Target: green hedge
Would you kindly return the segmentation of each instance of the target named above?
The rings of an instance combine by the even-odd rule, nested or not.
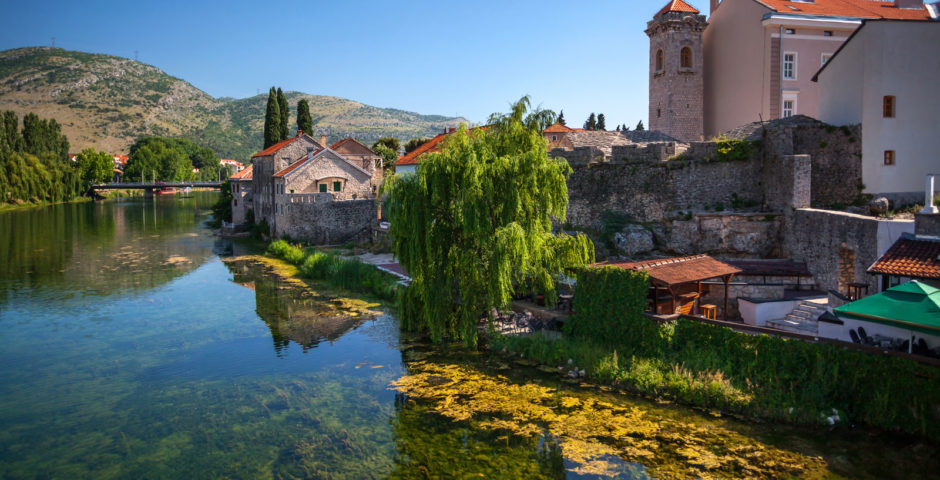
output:
[[[268,245],[267,254],[297,266],[302,276],[311,279],[322,280],[336,287],[348,290],[373,294],[383,299],[391,301],[396,299],[400,285],[397,278],[357,259],[347,259],[338,257],[334,255],[312,250],[306,251],[299,246],[290,244],[283,240],[276,240]]]
[[[627,270],[615,267],[584,267],[577,272],[577,292],[574,298],[573,309],[576,314],[565,323],[564,333],[574,337],[591,339],[603,345],[612,346],[624,343],[630,343],[641,347],[644,352],[654,351],[660,347],[658,330],[655,324],[643,315],[649,286],[649,278],[647,272]]]
[[[617,384],[629,390],[655,396],[664,396],[692,405],[718,409],[767,419],[797,423],[825,423],[835,408],[840,420],[917,434],[940,440],[940,370],[904,358],[869,354],[832,344],[819,344],[765,335],[747,334],[685,318],[661,326],[643,314],[648,281],[644,273],[606,267],[580,270],[574,304],[575,315],[566,322],[563,339],[555,340],[537,335],[528,337],[498,337],[492,341],[495,348],[504,348],[551,365],[567,364],[569,358],[595,380]]]

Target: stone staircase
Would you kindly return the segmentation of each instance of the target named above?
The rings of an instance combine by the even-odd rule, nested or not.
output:
[[[803,300],[788,314],[784,318],[771,320],[766,323],[766,327],[807,335],[818,335],[818,318],[827,311],[827,298],[821,298],[819,299],[809,299]]]

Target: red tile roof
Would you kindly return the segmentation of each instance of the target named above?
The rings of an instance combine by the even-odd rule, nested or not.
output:
[[[715,259],[707,255],[698,255],[694,256],[637,261],[607,261],[595,264],[595,266],[613,266],[626,269],[648,272],[651,278],[660,284],[670,286],[693,282],[740,273],[740,269]]]
[[[263,156],[267,156],[272,155],[278,151],[294,141],[299,139],[303,134],[299,132],[296,136],[279,142],[253,155],[252,158]]]
[[[399,158],[393,165],[407,165],[419,163],[419,157],[426,153],[432,153],[441,151],[443,140],[449,135],[457,132],[459,129],[455,129],[447,133],[438,134],[416,149],[409,153]],[[468,132],[480,129],[487,131],[492,127],[487,125],[485,126],[474,127],[467,130]]]
[[[689,12],[691,13],[698,14],[701,12],[699,10],[682,0],[672,0],[663,7],[656,15],[660,15],[669,12]]]
[[[249,167],[242,170],[230,176],[230,180],[248,180],[252,179],[253,173],[253,169],[250,165]]]
[[[440,152],[441,147],[441,143],[448,134],[441,133],[434,137],[414,150],[399,158],[394,164],[397,165],[404,165],[417,164],[420,156],[426,153]]]
[[[912,238],[908,236],[901,236],[888,250],[885,254],[868,269],[868,273],[901,276],[915,278],[940,279],[940,240],[932,240]]]
[[[929,14],[923,5],[916,9],[902,9],[894,6],[894,2],[890,1],[870,0],[815,0],[815,2],[795,2],[784,0],[759,0],[760,2],[779,13],[862,18],[909,19],[929,19]]]
[[[542,133],[562,133],[573,132],[584,131],[584,129],[573,128],[563,125],[556,123],[544,129]]]
[[[322,149],[317,150],[310,155],[304,157],[278,172],[273,175],[273,177],[283,177],[294,170],[299,167],[303,164],[313,156],[315,156],[321,152],[326,149],[320,148]]]

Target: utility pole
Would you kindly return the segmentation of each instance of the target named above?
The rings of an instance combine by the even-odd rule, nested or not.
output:
[[[139,61],[138,54],[139,54],[138,50],[136,50],[134,51],[135,61]]]
[[[51,37],[52,48],[55,48],[55,43],[56,37],[52,36],[54,37]]]

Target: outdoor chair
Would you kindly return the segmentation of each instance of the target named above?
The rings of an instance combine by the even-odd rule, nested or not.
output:
[[[909,348],[910,344],[909,340],[905,340],[899,345],[901,346],[897,350],[901,352],[907,353]]]
[[[855,330],[850,330],[850,336],[853,342],[853,343],[860,344],[861,342],[859,337]]]
[[[858,329],[858,333],[863,343],[868,344],[872,343],[872,339],[871,338],[867,336],[865,329],[863,327],[859,327]]]

